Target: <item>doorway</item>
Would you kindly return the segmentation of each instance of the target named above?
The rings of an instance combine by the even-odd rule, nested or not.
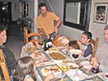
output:
[[[12,20],[11,11],[11,2],[9,2],[6,4],[5,4],[2,2],[0,2],[0,23],[7,24]]]

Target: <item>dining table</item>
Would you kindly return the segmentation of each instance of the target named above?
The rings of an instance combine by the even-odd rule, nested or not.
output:
[[[55,78],[50,81],[108,81],[108,80],[105,76],[106,73],[101,71],[100,69],[99,71],[94,73],[92,69],[93,66],[89,63],[89,60],[85,58],[81,55],[78,55],[80,56],[76,59],[73,59],[71,55],[70,49],[66,47],[69,47],[65,45],[66,46],[61,46],[60,44],[58,45],[53,44],[48,50],[44,51],[43,46],[41,45],[34,46],[32,45],[34,44],[30,43],[25,45],[22,47],[22,50],[21,57],[28,56],[29,56],[33,57],[34,61],[35,59],[37,63],[36,66],[36,75],[37,81],[44,81],[45,78],[48,74],[53,73]],[[80,49],[75,49],[72,51],[78,50]],[[32,47],[33,49],[30,48]]]

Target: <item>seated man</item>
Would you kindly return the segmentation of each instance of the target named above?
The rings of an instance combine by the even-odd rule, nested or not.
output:
[[[108,72],[108,25],[106,25],[104,29],[104,37],[105,43],[100,46],[97,50],[95,57],[93,57],[91,58],[91,62],[90,63],[96,66],[99,66],[101,70],[106,72],[107,70]],[[99,65],[100,63],[100,67]]]
[[[9,73],[10,75],[12,71],[16,66],[16,60],[12,52],[4,45],[3,45],[6,41],[7,40],[6,29],[7,29],[4,25],[0,25],[0,49],[2,49],[4,56],[4,57],[6,61]],[[0,69],[0,75],[4,76],[3,75],[1,68]]]

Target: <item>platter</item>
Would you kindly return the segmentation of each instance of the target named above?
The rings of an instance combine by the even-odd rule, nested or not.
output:
[[[96,76],[94,77],[82,80],[83,81],[103,81],[100,77]]]
[[[34,53],[30,55],[33,59],[37,60],[41,60],[40,59],[44,61],[42,62],[46,62],[50,60],[51,60],[47,54],[43,51],[38,51],[34,52]]]
[[[49,56],[54,60],[63,60],[67,58],[60,52],[56,51],[55,51],[53,51],[49,53]]]
[[[62,72],[60,68],[55,64],[51,64],[53,65],[49,65],[36,67],[36,69],[42,80],[43,81],[44,81],[45,78],[48,74],[53,73],[54,73],[54,74],[56,81],[61,81],[62,76]],[[65,79],[65,81],[72,81],[66,74]],[[52,79],[51,81],[53,81]]]

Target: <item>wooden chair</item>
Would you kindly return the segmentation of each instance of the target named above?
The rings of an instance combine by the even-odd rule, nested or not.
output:
[[[99,38],[97,36],[95,40],[93,39],[89,41],[93,44],[93,49],[92,56],[90,57],[94,57],[96,52],[99,40]]]
[[[42,37],[41,33],[31,32],[30,34],[26,28],[24,29],[25,35],[25,41],[26,43],[30,42],[34,42],[32,43],[36,42],[41,43],[42,41]],[[38,38],[35,38],[36,37]]]
[[[41,35],[42,34],[33,32],[26,35],[26,43],[30,42],[34,42],[33,43],[37,41],[39,43],[43,42],[42,41]],[[37,39],[36,39],[32,37],[37,37]]]
[[[9,75],[9,74],[6,63],[2,50],[0,48],[0,67],[2,70],[5,80],[6,81],[11,81]],[[2,77],[0,75],[0,81],[2,81]]]

